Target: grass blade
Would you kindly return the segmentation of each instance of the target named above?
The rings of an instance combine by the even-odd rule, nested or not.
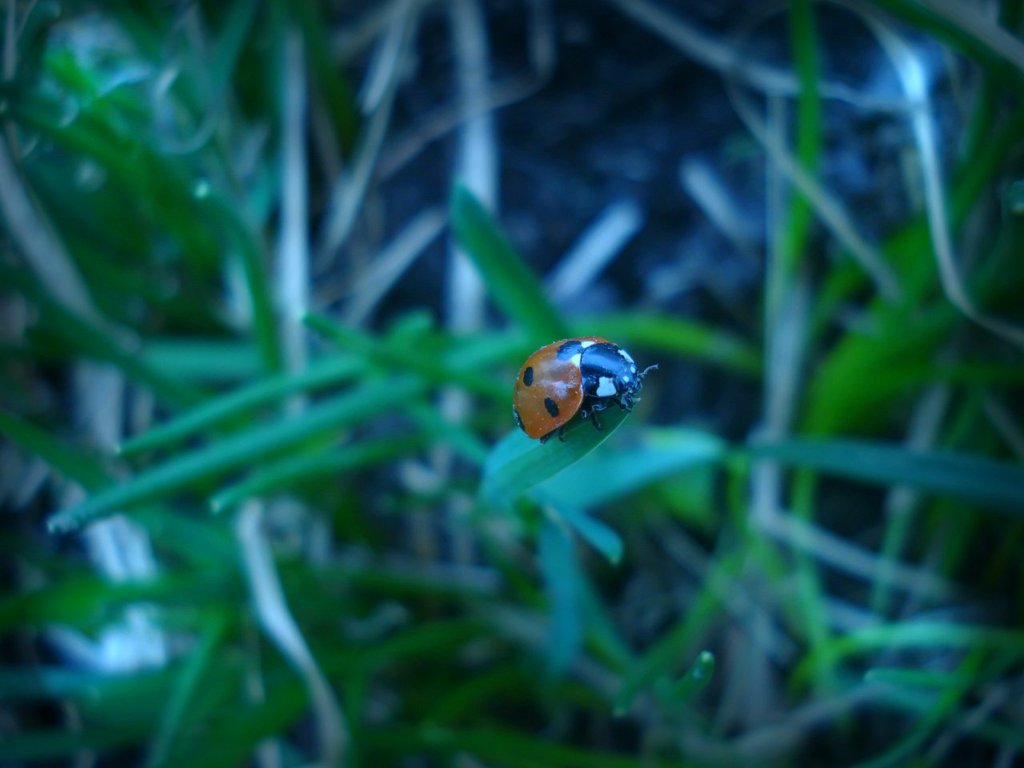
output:
[[[545,518],[541,527],[539,539],[539,559],[549,600],[549,619],[546,655],[546,665],[555,676],[564,673],[577,655],[583,641],[583,631],[578,594],[579,572],[572,540],[564,526],[551,518]]]
[[[333,476],[345,471],[394,459],[407,453],[424,441],[416,438],[385,439],[345,446],[325,454],[300,455],[271,463],[254,472],[250,477],[216,494],[209,502],[213,511],[220,513],[251,497],[260,495],[320,476]]]
[[[503,399],[509,397],[509,389],[490,377],[481,375],[479,369],[448,361],[457,359],[445,354],[430,355],[424,353],[424,343],[420,340],[410,343],[394,342],[390,340],[376,338],[340,324],[324,316],[310,313],[302,319],[305,324],[338,344],[344,349],[364,356],[379,365],[416,373],[429,381],[439,384],[452,384],[461,386],[472,392],[494,399]]]
[[[672,429],[645,429],[636,441],[623,449],[589,456],[545,483],[541,488],[546,496],[558,505],[586,509],[618,499],[654,481],[692,467],[720,461],[726,456],[727,448],[726,443],[712,434],[694,430]]]
[[[785,440],[777,442],[753,444],[752,451],[754,455],[849,478],[885,485],[904,485],[939,494],[946,494],[1002,509],[1016,516],[1024,515],[1024,469],[1010,464],[974,455],[932,451],[913,451],[887,444],[849,440]]]
[[[685,703],[691,699],[709,684],[714,673],[715,665],[715,657],[711,652],[704,650],[699,654],[688,672],[675,682],[666,684],[658,687],[658,691],[663,697],[671,700],[678,704]]]
[[[577,461],[604,442],[625,420],[628,415],[625,411],[614,410],[602,415],[603,431],[595,430],[591,424],[575,419],[566,430],[564,441],[554,438],[544,444],[529,438],[518,429],[508,434],[495,446],[485,465],[481,493],[484,498],[495,503],[507,505],[525,491],[555,475]]]
[[[297,416],[276,421],[234,434],[207,447],[170,460],[145,471],[123,483],[111,486],[89,497],[79,504],[49,517],[48,526],[51,532],[68,532],[102,516],[142,502],[182,490],[200,481],[234,469],[250,466],[255,462],[314,437],[370,419],[397,406],[425,389],[425,385],[412,379],[394,379],[385,388],[372,381],[350,393],[311,407]]]
[[[174,688],[160,722],[146,765],[151,766],[161,764],[166,759],[174,739],[180,728],[190,699],[194,696],[203,674],[207,668],[215,651],[220,643],[228,624],[227,613],[216,613],[206,623],[206,627],[197,646],[185,663],[184,668],[176,680]]]
[[[614,565],[620,562],[624,547],[623,541],[617,532],[599,520],[588,515],[584,512],[567,505],[563,505],[558,508],[557,514],[585,541],[606,557],[610,563]]]
[[[461,185],[456,185],[451,196],[451,219],[456,239],[475,263],[494,300],[508,317],[520,323],[537,345],[569,337],[570,332],[566,324],[548,301],[539,281],[510,244],[490,215],[468,189]]]
[[[231,417],[260,406],[276,402],[293,393],[310,391],[325,386],[340,383],[365,370],[365,365],[349,356],[338,356],[316,362],[300,373],[275,376],[236,390],[206,402],[173,419],[121,444],[118,448],[119,455],[130,455],[175,443],[191,435],[212,427]]]
[[[761,371],[761,354],[756,347],[739,337],[709,325],[660,314],[631,312],[604,314],[592,318],[588,317],[572,324],[572,331],[579,336],[592,335],[603,336],[627,346],[634,345],[687,357],[691,357],[750,376],[759,376]]]

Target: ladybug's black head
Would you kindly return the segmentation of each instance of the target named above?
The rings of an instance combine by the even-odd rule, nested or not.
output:
[[[644,378],[648,372],[657,366],[652,366],[640,371],[632,357],[622,348],[609,342],[593,344],[584,350],[581,360],[581,372],[584,394],[591,398],[616,400],[625,408],[630,408],[642,387]]]

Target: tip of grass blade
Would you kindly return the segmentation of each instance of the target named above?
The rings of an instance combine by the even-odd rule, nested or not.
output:
[[[528,437],[519,430],[512,431],[494,447],[485,465],[481,491],[483,498],[496,503],[508,505],[522,493],[556,474],[588,454],[606,440],[629,417],[625,411],[609,411],[602,415],[603,430],[596,430],[588,423],[580,419],[575,419],[565,431],[564,440],[554,438],[543,444]]]
[[[656,689],[660,697],[677,705],[685,703],[707,686],[713,676],[715,667],[715,656],[709,651],[703,650],[698,655],[691,667],[683,676],[672,683],[668,678],[662,678],[657,682]],[[613,716],[620,717],[627,715],[639,688],[635,684],[625,683],[613,705]]]

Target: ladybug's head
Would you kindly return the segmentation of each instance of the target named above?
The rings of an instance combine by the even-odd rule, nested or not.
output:
[[[639,394],[643,386],[644,380],[648,373],[658,369],[658,364],[653,364],[640,371],[635,371],[635,366],[628,367],[616,378],[616,388],[621,399],[627,402],[631,406],[634,401],[639,400]]]

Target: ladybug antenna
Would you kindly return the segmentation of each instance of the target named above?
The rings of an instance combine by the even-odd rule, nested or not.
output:
[[[648,373],[659,368],[659,364],[652,364],[644,369],[643,371],[638,374],[638,379],[643,380]]]

